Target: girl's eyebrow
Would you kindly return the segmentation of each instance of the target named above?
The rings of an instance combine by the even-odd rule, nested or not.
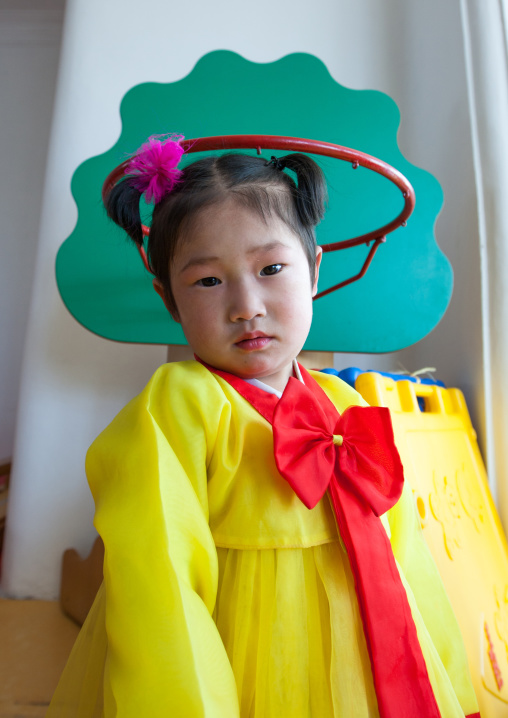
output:
[[[203,255],[205,256],[191,258],[182,268],[179,272],[183,272],[189,268],[195,266],[205,265],[214,261],[218,261],[220,258],[217,256],[207,255]]]
[[[246,253],[249,255],[251,255],[261,251],[269,251],[273,249],[284,248],[288,248],[288,245],[278,240],[273,241],[269,242],[255,246]]]
[[[205,255],[191,258],[182,268],[179,272],[184,272],[190,267],[206,265],[207,264],[216,261],[220,261],[220,257],[213,255]],[[275,241],[269,242],[255,246],[246,252],[247,255],[251,255],[263,251],[270,251],[273,249],[284,248],[288,248],[288,245],[280,241],[276,240]]]

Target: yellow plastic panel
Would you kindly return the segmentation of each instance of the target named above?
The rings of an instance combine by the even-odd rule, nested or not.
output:
[[[405,470],[406,477],[412,487],[424,534],[440,572],[463,634],[474,684],[483,718],[499,718],[508,716],[508,548],[503,530],[489,491],[485,469],[463,395],[459,390],[420,385],[407,381],[394,381],[373,372],[358,376],[355,387],[370,404],[390,407],[395,435]],[[423,397],[426,411],[420,411],[417,397]]]

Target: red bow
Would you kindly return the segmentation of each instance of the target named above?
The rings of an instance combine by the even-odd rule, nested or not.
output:
[[[395,445],[389,412],[387,408],[351,406],[340,416],[335,408],[327,413],[311,391],[298,380],[291,378],[274,412],[273,425],[276,463],[280,473],[284,476],[307,508],[313,508],[323,496],[338,467],[343,481],[350,490],[369,505],[376,516],[383,514],[397,502],[401,495],[404,481],[402,464]]]
[[[341,416],[316,383],[311,384],[312,389],[291,377],[274,411],[273,422],[275,458],[279,471],[307,507],[312,509],[329,488],[339,531],[347,551],[353,575],[368,648],[381,718],[439,718],[440,714],[432,689],[405,591],[400,578],[387,534],[378,517],[394,505],[400,496],[403,488],[403,468],[395,445],[389,410],[385,408],[351,406]]]

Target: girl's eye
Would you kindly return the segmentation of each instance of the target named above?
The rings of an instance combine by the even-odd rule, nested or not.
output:
[[[220,280],[218,278],[214,277],[208,277],[198,280],[197,284],[204,287],[213,287],[219,284],[220,284]]]
[[[269,276],[274,275],[280,272],[282,268],[283,264],[273,264],[267,266],[262,269],[261,274],[264,276]]]

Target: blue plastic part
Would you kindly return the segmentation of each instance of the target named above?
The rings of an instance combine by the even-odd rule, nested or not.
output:
[[[445,384],[440,380],[429,378],[422,378],[401,374],[397,374],[379,371],[374,369],[368,370],[363,370],[356,367],[349,367],[339,371],[334,368],[326,368],[322,370],[325,373],[331,374],[336,376],[347,383],[354,388],[355,386],[356,380],[360,374],[367,372],[373,372],[392,379],[395,381],[406,380],[416,383],[427,385],[434,385],[446,388]]]

